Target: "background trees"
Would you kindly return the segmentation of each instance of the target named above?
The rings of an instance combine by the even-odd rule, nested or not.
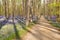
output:
[[[7,18],[13,15],[14,13],[14,16],[21,16],[26,18],[26,23],[28,24],[30,23],[27,23],[32,21],[36,18],[35,22],[36,21],[39,21],[39,19],[42,13],[43,14],[51,17],[52,15],[56,15],[58,18],[58,15],[60,15],[60,1],[58,0],[52,0],[54,1],[50,0],[44,0],[42,4],[42,0],[1,0],[0,3],[0,15],[5,15],[6,19]],[[3,10],[3,11],[2,12],[2,10]],[[34,18],[33,19],[33,17],[34,17]],[[28,21],[29,22],[27,22],[27,21]],[[60,17],[60,16],[59,16],[59,17]]]

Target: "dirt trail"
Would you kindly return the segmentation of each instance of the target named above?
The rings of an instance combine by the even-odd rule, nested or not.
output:
[[[46,19],[42,16],[40,20],[40,24],[41,25],[37,24],[31,29],[29,29],[30,31],[21,39],[24,40],[60,40],[60,36],[59,31],[53,28],[54,27],[48,27],[51,26]],[[49,26],[46,26],[47,25]]]

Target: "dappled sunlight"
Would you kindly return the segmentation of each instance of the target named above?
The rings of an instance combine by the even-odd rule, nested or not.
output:
[[[60,40],[60,0],[0,0],[0,40]]]

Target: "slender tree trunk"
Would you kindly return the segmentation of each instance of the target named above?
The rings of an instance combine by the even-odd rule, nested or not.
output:
[[[5,16],[7,19],[7,0],[1,0],[3,1],[4,11]]]
[[[26,26],[28,26],[30,18],[29,19],[30,14],[29,16],[30,10],[30,1],[32,0],[26,0],[25,3],[25,8],[26,12],[25,10],[26,18]]]

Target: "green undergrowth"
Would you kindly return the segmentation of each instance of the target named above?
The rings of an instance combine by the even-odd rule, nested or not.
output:
[[[60,28],[60,23],[49,21],[51,25],[53,25],[55,27]]]
[[[18,32],[18,34],[20,38],[24,36],[25,34],[26,36],[27,31],[20,27],[22,26],[20,24],[16,24],[16,28]],[[9,36],[4,38],[5,39],[1,39],[0,37],[0,40],[11,40],[16,39],[16,35],[15,32],[11,32],[10,34],[9,32]],[[33,28],[31,27],[35,24],[31,22],[28,26],[23,25],[25,29],[26,27],[26,29]],[[7,31],[7,30],[6,29],[6,31]]]

